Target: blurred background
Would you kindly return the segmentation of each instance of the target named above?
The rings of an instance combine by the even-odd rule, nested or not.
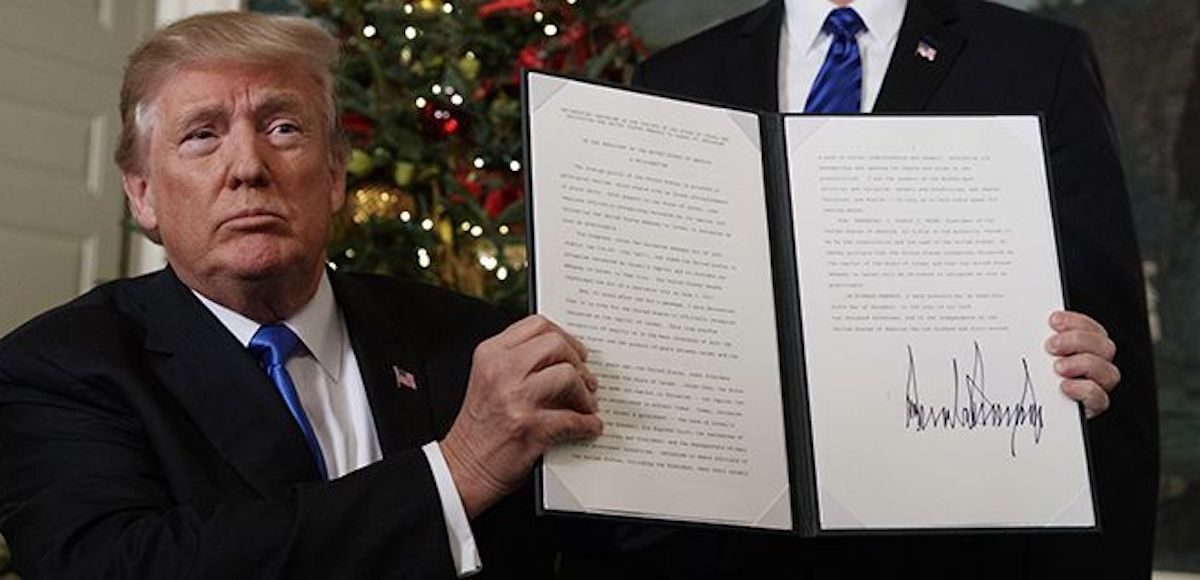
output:
[[[348,207],[330,244],[330,263],[341,268],[386,272],[448,286],[521,311],[525,297],[519,106],[515,70],[534,65],[623,83],[639,57],[760,4],[763,0],[511,0],[411,1],[315,0],[4,0],[0,5],[0,336],[38,313],[104,281],[159,268],[163,255],[128,225],[118,174],[110,160],[119,124],[116,102],[124,56],[147,30],[191,13],[217,9],[246,9],[318,17],[347,42],[347,65],[338,87],[346,97],[343,119],[352,140]],[[1004,0],[1005,4],[1077,25],[1090,33],[1099,57],[1119,135],[1143,257],[1159,381],[1163,468],[1156,555],[1157,578],[1200,571],[1200,212],[1200,3],[1195,0]],[[0,576],[7,569],[6,552],[0,544]],[[379,18],[390,12],[405,13],[405,19]]]

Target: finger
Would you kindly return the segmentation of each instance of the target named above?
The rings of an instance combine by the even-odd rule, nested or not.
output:
[[[1060,332],[1070,330],[1080,330],[1096,332],[1101,334],[1107,336],[1107,332],[1103,325],[1086,315],[1078,312],[1077,311],[1056,311],[1051,314],[1049,321],[1051,328]]]
[[[598,409],[598,402],[595,393],[587,387],[586,380],[575,368],[566,363],[561,363],[536,372],[528,377],[526,384],[540,408],[551,408],[570,409],[584,413],[595,413]]]
[[[553,324],[549,319],[541,315],[534,314],[525,317],[507,327],[493,338],[504,347],[513,347],[537,335],[547,331]]]
[[[536,314],[526,317],[510,326],[490,340],[494,340],[504,348],[514,348],[538,336],[549,333],[556,333],[564,337],[570,345],[578,354],[579,359],[587,360],[587,348],[576,338],[572,336],[552,321],[544,316]]]
[[[566,341],[566,336],[556,333],[546,333],[538,336],[514,349],[510,354],[522,370],[525,375],[565,362],[573,366],[582,378],[585,386],[589,392],[595,392],[599,384],[598,379],[590,370],[575,348]]]
[[[509,354],[518,366],[525,369],[529,372],[534,372],[561,362],[567,362],[580,370],[586,367],[579,353],[562,334],[552,332],[538,335],[511,349]]]
[[[1096,383],[1106,391],[1110,391],[1120,382],[1120,373],[1116,366],[1107,361],[1093,354],[1083,353],[1060,358],[1055,361],[1054,369],[1057,374],[1066,379],[1087,379]]]
[[[1111,403],[1106,391],[1094,381],[1078,379],[1068,379],[1061,382],[1061,390],[1070,398],[1083,404],[1086,417],[1090,419],[1106,411]]]
[[[599,417],[593,414],[584,414],[568,410],[546,410],[539,417],[540,439],[548,448],[560,443],[593,439],[603,434],[603,422]]]
[[[1069,356],[1074,354],[1089,353],[1096,355],[1105,360],[1111,361],[1116,354],[1116,345],[1111,339],[1102,334],[1090,331],[1076,330],[1060,331],[1048,338],[1045,345],[1048,352],[1058,356]]]

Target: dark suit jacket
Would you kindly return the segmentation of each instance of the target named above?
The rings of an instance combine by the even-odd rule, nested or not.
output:
[[[606,568],[623,562],[636,570],[676,571],[682,576],[730,577],[780,564],[811,577],[928,577],[1148,578],[1152,552],[1158,473],[1157,422],[1153,365],[1139,255],[1128,199],[1100,77],[1087,37],[1078,30],[995,5],[971,0],[910,0],[874,111],[879,112],[1037,113],[1044,115],[1069,306],[1102,322],[1118,346],[1116,362],[1123,376],[1108,412],[1088,424],[1103,535],[799,541],[715,533],[618,528],[625,560],[605,551],[613,532],[586,525],[567,567],[582,577],[624,573]],[[778,55],[784,2],[773,0],[761,8],[659,52],[641,65],[634,83],[655,90],[759,110],[778,110]],[[938,50],[933,63],[915,54],[922,39]]]
[[[475,344],[504,328],[505,317],[486,305],[445,291],[376,277],[330,274],[363,377],[385,459],[334,481],[319,481],[302,435],[257,362],[168,269],[146,277],[107,284],[26,324],[0,342],[0,529],[11,544],[17,568],[24,578],[433,578],[454,577],[442,512],[430,469],[420,446],[445,434],[460,408]],[[532,526],[532,499],[527,493],[505,500],[473,523],[489,576],[531,577],[546,573]],[[393,364],[415,373],[418,390],[395,388]]]

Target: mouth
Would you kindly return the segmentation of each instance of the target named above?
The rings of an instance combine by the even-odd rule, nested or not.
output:
[[[264,209],[248,209],[236,213],[226,219],[221,223],[221,227],[230,228],[240,230],[256,230],[277,227],[284,222],[283,216],[277,213]]]

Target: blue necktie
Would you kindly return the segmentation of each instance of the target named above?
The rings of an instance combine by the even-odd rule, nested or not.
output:
[[[830,12],[822,27],[823,32],[832,36],[832,41],[823,64],[811,89],[805,107],[805,113],[859,113],[861,104],[862,67],[856,36],[858,32],[865,30],[866,26],[852,8],[842,7]]]
[[[309,446],[322,480],[328,480],[327,469],[321,448],[314,431],[305,413],[294,384],[285,367],[286,363],[300,344],[299,338],[287,327],[281,324],[274,324],[261,326],[251,339],[249,349],[261,362],[270,378],[302,432]]]

